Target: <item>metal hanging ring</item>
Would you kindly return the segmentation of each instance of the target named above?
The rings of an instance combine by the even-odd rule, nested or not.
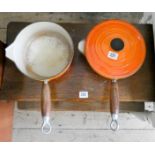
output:
[[[113,131],[117,131],[119,129],[119,125],[117,120],[112,120],[110,126],[111,130]]]

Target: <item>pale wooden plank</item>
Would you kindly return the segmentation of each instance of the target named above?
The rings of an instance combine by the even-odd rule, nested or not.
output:
[[[84,141],[90,142],[95,141],[97,142],[102,141],[106,141],[111,142],[115,141],[119,142],[119,141],[123,142],[128,141],[134,141],[138,142],[145,141],[155,141],[155,130],[121,130],[117,132],[115,132],[108,130],[68,130],[54,129],[50,135],[43,135],[39,129],[14,129],[13,141],[51,141],[49,142],[56,141],[72,141],[74,142],[81,141],[79,142]]]
[[[51,113],[52,117],[52,122],[53,128],[62,129],[108,129],[111,119],[110,113],[98,112],[77,112],[69,111],[71,112],[65,111],[60,111],[58,112],[53,112]],[[14,118],[14,128],[16,129],[33,128],[31,129],[40,128],[42,121],[40,112],[34,111],[20,110],[16,109],[15,111]],[[148,118],[145,113],[133,113],[135,114],[129,113],[121,113],[119,116],[120,129],[153,129],[151,121],[148,121]]]
[[[0,40],[5,43],[6,41],[6,31],[8,30],[4,29],[0,29]]]
[[[105,19],[110,18],[118,18],[126,20],[127,19],[131,22],[138,23],[142,17],[143,15],[143,13],[122,13],[120,14],[119,12],[111,13],[106,12],[100,13],[62,13],[57,12],[53,13],[32,13],[25,13],[23,12],[17,13],[13,12],[15,13],[0,13],[0,28],[6,28],[8,23],[11,21],[31,22],[42,21],[62,22],[78,22],[76,23],[83,22],[98,22]]]
[[[142,17],[139,23],[141,23],[144,24],[142,23],[152,24],[153,20],[152,19],[152,12],[144,12]]]

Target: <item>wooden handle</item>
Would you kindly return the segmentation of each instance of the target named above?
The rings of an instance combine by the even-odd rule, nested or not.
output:
[[[50,117],[51,109],[51,97],[50,88],[48,82],[44,82],[42,86],[42,90],[41,103],[41,110],[43,119],[42,132],[45,134],[49,134],[51,131]]]
[[[111,83],[110,98],[110,108],[112,119],[112,121],[110,125],[111,129],[114,131],[118,130],[119,126],[118,121],[119,105],[119,95],[118,84],[116,80],[112,80]]]
[[[43,83],[42,86],[42,93],[41,102],[42,116],[45,117],[50,117],[51,107],[51,95],[49,85],[48,83]]]
[[[118,84],[116,80],[112,80],[111,83],[110,98],[110,109],[111,113],[118,114],[119,112],[119,95]]]

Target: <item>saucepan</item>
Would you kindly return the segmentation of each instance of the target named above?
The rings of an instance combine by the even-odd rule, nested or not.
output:
[[[100,23],[95,26],[89,33],[85,40],[81,40],[78,45],[79,51],[83,53],[92,69],[97,73],[102,76],[106,78],[111,80],[110,95],[110,108],[112,119],[110,126],[112,130],[116,131],[119,127],[118,121],[119,107],[119,93],[117,80],[129,77],[135,73],[139,70],[143,63],[145,58],[146,52],[145,42],[140,32],[131,24],[123,20],[111,19],[112,20],[107,20]]]
[[[74,51],[73,42],[68,32],[64,28],[59,25],[55,23],[49,22],[37,22],[32,24],[31,24],[24,28],[17,36],[14,41],[10,46],[6,48],[6,57],[13,61],[19,70],[25,75],[35,80],[42,81],[42,86],[41,105],[42,119],[43,117],[42,132],[45,134],[49,134],[51,131],[50,113],[51,109],[51,94],[49,86],[49,81],[57,78],[64,74],[70,66],[74,55]]]

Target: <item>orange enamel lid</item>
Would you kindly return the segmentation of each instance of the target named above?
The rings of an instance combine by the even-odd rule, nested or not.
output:
[[[95,71],[102,76],[111,79],[118,79],[125,78],[135,73],[140,68],[144,61],[146,52],[145,43],[143,37],[139,31],[132,25],[124,21],[120,20],[107,20],[97,25],[91,30],[86,39],[85,48],[85,54],[89,64],[94,70]]]

